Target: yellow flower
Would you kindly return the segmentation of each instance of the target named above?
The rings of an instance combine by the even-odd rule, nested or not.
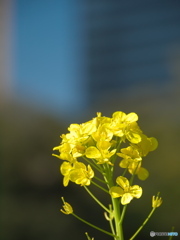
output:
[[[141,132],[142,132],[139,127],[137,123],[135,122],[131,122],[133,123],[128,124],[126,128],[125,129],[124,134],[127,139],[132,143],[136,144],[140,142],[141,142]]]
[[[113,133],[110,129],[106,128],[108,127],[108,124],[104,123],[105,124],[99,125],[99,126],[97,130],[97,131],[92,134],[93,139],[97,142],[101,140],[110,141],[111,141],[113,137]]]
[[[98,142],[97,143],[97,147],[93,146],[88,147],[86,150],[85,154],[87,158],[89,158],[97,160],[97,164],[102,164],[107,163],[111,165],[113,164],[110,161],[111,156],[115,155],[116,149],[111,150],[111,151],[109,150],[112,144],[109,142],[102,139]]]
[[[121,198],[121,204],[124,205],[128,204],[134,197],[136,198],[140,198],[142,194],[142,188],[140,186],[136,185],[130,186],[128,179],[124,177],[120,176],[116,179],[116,183],[120,186],[115,186],[111,187],[110,191],[110,195],[114,198],[122,197]]]
[[[121,149],[121,153],[118,153],[116,154],[124,159],[120,162],[119,166],[123,168],[128,168],[129,173],[132,174],[137,174],[138,178],[141,180],[146,180],[149,175],[149,173],[145,168],[141,167],[142,158],[141,157],[137,149],[132,146],[129,146],[129,147]]]
[[[67,215],[72,214],[73,213],[73,209],[71,205],[69,203],[65,202],[63,197],[60,199],[62,199],[64,206],[63,204],[63,209],[60,209],[60,211]]]
[[[63,185],[66,186],[68,185],[69,181],[75,182],[76,184],[80,184],[81,186],[90,185],[91,181],[91,180],[94,176],[94,172],[90,166],[89,164],[86,168],[86,165],[80,162],[77,162],[77,161],[73,164],[72,164],[68,162],[63,162],[60,168],[60,171],[64,177],[63,181]]]
[[[68,162],[72,162],[76,161],[75,157],[72,156],[71,153],[74,145],[69,143],[70,142],[62,142],[60,146],[54,147],[53,150],[58,150],[60,154],[59,155],[53,154],[52,155],[60,159],[70,161]]]
[[[147,155],[150,151],[153,151],[157,148],[158,144],[158,140],[157,142],[156,138],[153,137],[149,138],[145,135],[143,134],[141,134],[141,141],[135,145],[133,145],[138,151],[142,157]]]
[[[77,143],[72,150],[72,154],[73,158],[75,158],[83,156],[85,152],[85,148],[86,150],[85,146],[81,145],[82,144]]]
[[[86,165],[80,162],[76,162],[74,165],[74,167],[72,171],[71,169],[70,175],[70,179],[71,181],[76,183],[77,184],[81,184],[79,185],[83,186],[87,185],[86,186],[90,185],[91,181],[91,180],[94,176],[94,172],[89,164],[86,168]]]
[[[137,161],[137,162],[134,161],[132,162],[128,165],[128,169],[129,173],[133,175],[134,174],[136,174],[140,180],[145,180],[149,177],[149,173],[148,170],[142,167],[141,166],[141,161]],[[120,163],[120,167],[124,167],[121,165],[121,161]]]
[[[162,203],[162,198],[157,196],[155,197],[154,195],[152,198],[152,207],[155,208],[159,207]]]
[[[130,113],[126,115],[124,112],[119,111],[114,113],[113,114],[111,122],[108,127],[111,129],[114,135],[120,137],[124,137],[124,141],[126,137],[129,141],[133,143],[137,143],[141,141],[140,133],[141,131],[136,122],[138,119],[138,115],[135,113]]]
[[[111,121],[111,118],[103,116],[102,115],[99,111],[97,114],[97,117],[92,120],[95,120],[97,128],[101,125],[108,123]]]
[[[132,163],[135,162],[137,163],[138,162],[142,160],[141,156],[140,156],[138,151],[136,150],[138,149],[136,149],[131,146],[129,146],[129,147],[121,149],[121,153],[118,153],[116,154],[124,159],[120,162],[120,167],[125,168],[131,168]]]
[[[128,123],[132,122],[133,120],[133,113],[129,115],[129,116],[124,113],[125,112],[118,111],[113,113],[111,123],[109,125],[110,129],[113,131],[114,135],[121,137],[124,136],[124,129]],[[138,118],[136,114],[134,116],[134,120],[138,120]]]

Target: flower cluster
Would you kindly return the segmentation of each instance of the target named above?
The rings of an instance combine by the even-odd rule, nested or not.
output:
[[[112,113],[112,117],[106,117],[98,113],[96,117],[89,121],[81,124],[71,124],[68,129],[69,133],[61,135],[61,144],[53,149],[59,152],[58,154],[52,154],[63,161],[60,166],[60,171],[63,176],[63,185],[66,187],[71,182],[82,186],[99,206],[105,210],[105,217],[110,223],[111,232],[106,231],[87,221],[75,214],[71,205],[63,200],[63,207],[60,211],[67,215],[71,214],[79,220],[96,229],[114,238],[114,240],[123,240],[123,232],[122,225],[127,205],[135,198],[139,199],[142,195],[143,190],[140,186],[133,183],[136,175],[140,180],[144,180],[149,176],[149,172],[144,166],[144,162],[143,158],[150,152],[155,150],[159,144],[155,138],[146,136],[140,128],[138,124],[138,115],[134,112],[127,114],[121,111]],[[88,187],[91,183],[107,194],[111,201],[108,208],[94,195]],[[152,197],[152,210],[141,226],[130,239],[133,240],[152,215],[156,208],[162,204],[162,199],[157,195]],[[119,204],[124,205],[121,213]],[[87,233],[86,233],[87,239],[92,240]],[[118,173],[118,177],[114,175]]]
[[[124,112],[118,111],[113,113],[111,118],[102,116],[101,113],[97,113],[96,117],[89,121],[81,124],[72,124],[68,127],[69,132],[61,136],[62,141],[59,146],[56,147],[52,150],[58,150],[60,155],[54,154],[53,155],[65,161],[60,165],[60,172],[64,177],[63,182],[64,186],[68,185],[70,181],[83,186],[89,186],[95,174],[95,169],[99,169],[103,170],[107,165],[113,167],[118,155],[121,159],[119,165],[120,167],[128,170],[131,175],[137,174],[139,179],[144,180],[148,177],[149,173],[146,169],[142,167],[142,158],[148,154],[151,151],[155,150],[157,146],[157,140],[154,138],[148,138],[141,130],[137,123],[138,119],[138,115],[134,113],[125,114]],[[139,198],[142,194],[142,190],[138,185],[130,186],[128,180],[121,176],[118,176],[116,183],[120,186],[110,186],[109,190],[112,197],[122,197],[121,204],[128,204],[133,197]],[[120,149],[120,143],[126,144],[126,147]]]

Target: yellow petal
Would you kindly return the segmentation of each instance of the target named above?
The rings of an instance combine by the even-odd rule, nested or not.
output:
[[[63,162],[60,167],[60,170],[61,174],[65,176],[69,174],[70,170],[72,169],[72,165],[68,162]]]
[[[82,186],[89,186],[91,183],[90,179],[86,178],[85,178],[83,179],[82,179],[80,183],[76,183],[79,184]]]
[[[151,143],[150,151],[154,151],[158,146],[158,142],[156,138],[153,137],[149,138],[149,139]]]
[[[117,198],[122,196],[124,192],[122,188],[114,186],[115,187],[111,187],[110,191],[109,191],[111,196],[114,198]]]
[[[126,117],[126,114],[125,113],[121,111],[116,111],[118,112],[114,112],[112,116],[114,118],[118,118],[121,120],[119,121],[124,121]]]
[[[78,124],[70,124],[69,128],[68,129],[70,132],[79,131],[80,127],[80,125]]]
[[[87,168],[88,168],[88,176],[89,178],[93,178],[94,176],[94,172],[91,167],[89,164]]]
[[[130,202],[133,198],[131,194],[130,193],[127,193],[123,194],[123,195],[121,199],[121,203],[122,205],[126,205],[126,204],[130,203]]]
[[[76,161],[75,160],[75,159],[70,153],[62,152],[60,155],[60,159],[65,160],[72,162]]]
[[[129,186],[129,182],[127,178],[120,176],[118,178],[117,176],[116,183],[123,189],[130,187]]]
[[[97,144],[97,147],[101,150],[106,150],[110,148],[111,147],[111,143],[108,141],[104,140],[100,140]]]
[[[70,173],[70,179],[72,182],[76,182],[78,178],[79,179],[84,177],[83,169],[73,169]]]
[[[120,162],[119,166],[122,168],[127,168],[129,164],[129,161],[126,159],[124,159]]]
[[[136,133],[132,131],[129,131],[126,135],[127,139],[132,143],[139,143],[141,141],[141,137],[140,134]]]
[[[65,187],[68,186],[70,178],[69,179],[69,175],[65,176],[64,176],[63,180],[63,184]]]
[[[96,126],[95,121],[88,121],[90,122],[83,123],[82,126],[82,133],[84,134],[88,134],[89,135],[96,131]]]
[[[138,120],[138,115],[137,114],[132,112],[133,113],[129,113],[126,117],[126,121],[130,122],[134,122]]]
[[[74,167],[76,169],[81,169],[86,170],[86,165],[84,163],[80,162],[75,162]]]
[[[92,147],[87,148],[85,152],[85,154],[87,158],[95,158],[93,159],[100,158],[101,157],[101,153],[100,152],[97,148],[92,146]]]
[[[58,150],[59,150],[60,146],[57,146],[53,148],[53,151]]]
[[[146,180],[148,178],[149,174],[148,170],[142,167],[140,167],[138,171],[138,175],[137,173],[139,179],[142,180]]]
[[[68,143],[64,143],[60,146],[59,147],[59,151],[62,152],[68,152],[68,154],[71,150],[71,145]]]
[[[137,185],[132,185],[134,186],[131,186],[129,190],[131,195],[136,198],[140,198],[142,194],[142,188],[141,187]]]

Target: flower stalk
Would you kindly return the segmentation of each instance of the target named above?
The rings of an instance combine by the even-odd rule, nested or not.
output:
[[[117,237],[115,235],[105,230],[100,228],[93,224],[92,224],[85,220],[80,217],[74,213],[72,213],[73,216],[82,222],[100,231],[110,236],[115,237]]]
[[[138,234],[146,224],[149,220],[153,214],[157,207],[158,207],[162,204],[162,200],[163,199],[159,198],[160,192],[158,192],[156,197],[153,196],[152,201],[152,209],[148,216],[139,228],[129,240],[133,240]]]
[[[91,194],[93,193],[85,186],[84,187],[85,189],[94,200],[107,212],[110,213],[109,209],[104,206],[94,195],[95,194]]]

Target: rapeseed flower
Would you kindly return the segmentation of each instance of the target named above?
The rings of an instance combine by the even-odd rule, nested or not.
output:
[[[110,188],[110,194],[113,198],[117,198],[121,197],[121,204],[124,205],[128,204],[134,197],[136,198],[140,198],[142,194],[142,188],[140,186],[136,185],[130,186],[128,179],[124,177],[120,176],[116,179],[116,183],[120,186],[114,186]]]
[[[85,155],[88,159],[89,158],[97,160],[97,164],[102,164],[107,163],[111,165],[113,164],[110,161],[111,156],[115,155],[116,149],[110,150],[112,144],[110,142],[103,140],[99,140],[97,143],[96,148],[95,146],[91,146],[86,149]]]
[[[138,150],[138,149],[133,146],[129,146],[129,147],[121,149],[121,152],[116,154],[124,159],[119,163],[119,166],[122,168],[127,168],[130,174],[136,174],[140,180],[145,180],[149,176],[149,172],[145,168],[141,167],[142,162],[142,158]]]
[[[135,162],[130,165],[132,166],[128,168],[129,173],[133,175],[134,174],[136,174],[140,180],[146,180],[148,178],[149,174],[148,170],[145,168],[141,167],[141,162],[137,162],[136,164]]]
[[[131,168],[131,166],[134,162],[136,163],[142,160],[142,159],[137,149],[136,149],[131,146],[130,146],[126,148],[122,148],[120,153],[118,153],[116,154],[124,159],[119,163],[120,167],[125,168]]]
[[[74,169],[72,171],[71,169],[70,176],[70,180],[73,182],[82,186],[83,186],[87,185],[86,186],[90,185],[91,181],[91,180],[94,176],[94,172],[89,164],[86,168],[86,165],[80,162],[76,162],[74,165]]]
[[[72,164],[68,162],[63,162],[60,168],[60,171],[64,177],[63,181],[63,185],[66,186],[68,185],[69,181],[71,181],[82,186],[86,186],[90,185],[91,181],[91,180],[94,176],[94,172],[89,164],[86,168],[86,166],[85,164],[80,162],[76,162],[73,164]]]
[[[141,134],[141,141],[136,144],[132,144],[134,148],[136,148],[141,156],[143,157],[147,155],[150,151],[154,151],[157,147],[158,146],[158,142],[156,138],[152,137],[148,138],[145,134]]]
[[[119,137],[123,137],[124,141],[127,139],[131,142],[133,143],[137,143],[141,141],[141,138],[139,133],[141,132],[136,122],[138,119],[138,117],[136,113],[130,113],[126,115],[124,112],[119,111],[114,113],[113,114],[112,119],[110,125],[109,123],[109,127],[112,131],[114,135]]]

